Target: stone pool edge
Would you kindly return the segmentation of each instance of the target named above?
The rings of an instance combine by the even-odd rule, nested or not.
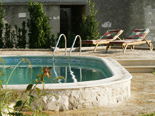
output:
[[[108,66],[111,71],[113,75],[112,77],[105,79],[93,81],[86,82],[70,83],[64,84],[64,83],[60,85],[61,84],[45,84],[45,90],[42,91],[45,92],[51,93],[57,96],[59,97],[57,98],[49,95],[42,97],[39,101],[43,105],[43,109],[47,111],[51,110],[58,111],[71,110],[80,109],[91,108],[115,105],[124,101],[130,98],[130,93],[131,95],[130,89],[131,81],[132,77],[130,73],[122,66],[115,60],[110,58],[93,57],[85,56],[71,56],[74,57],[78,57],[96,59],[103,60],[107,66]],[[7,89],[14,89],[20,92],[20,91],[25,89],[27,85],[7,85]],[[39,106],[38,101],[35,101],[33,105],[34,110],[39,108]],[[38,85],[39,88],[42,88],[42,85]],[[32,94],[37,95],[36,91]]]
[[[89,81],[73,83],[69,83],[55,84],[45,84],[45,89],[69,89],[78,88],[91,87],[107,85],[118,83],[119,83],[130,80],[131,78],[132,80],[132,77],[130,73],[122,66],[115,60],[107,57],[106,58],[98,57],[91,56],[91,59],[94,59],[103,60],[103,61],[107,66],[112,73],[113,75],[112,77],[105,79],[97,80],[93,81]],[[27,85],[28,84],[23,84],[25,85],[7,85],[7,89],[12,88],[10,89],[21,90],[25,90],[25,89]],[[70,57],[82,58],[90,58],[90,56],[72,56]],[[70,56],[54,56],[57,57],[68,57]],[[36,87],[42,88],[42,84],[41,84]],[[21,57],[23,56],[24,58],[24,55],[21,55]],[[33,55],[36,56],[40,56],[38,55]],[[47,55],[45,56],[49,56],[51,55]],[[27,56],[26,54],[25,56]],[[11,55],[10,57],[12,57]]]

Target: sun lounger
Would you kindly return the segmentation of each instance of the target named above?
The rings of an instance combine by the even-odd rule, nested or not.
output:
[[[122,35],[123,31],[124,30],[119,29],[116,29],[112,30],[108,30],[103,36],[102,35],[100,39],[96,40],[84,40],[82,41],[82,45],[87,44],[91,44],[96,45],[94,49],[95,52],[96,50],[98,45],[101,44],[107,44],[111,41],[118,39],[116,38],[121,39],[119,37],[121,33]]]
[[[144,37],[151,31],[148,29],[134,29],[130,35],[124,40],[116,40],[112,41],[107,44],[106,51],[104,52],[107,52],[109,47],[112,45],[122,45],[123,51],[124,54],[129,44],[131,47],[131,49],[134,49],[134,45],[146,44],[144,43],[148,44],[148,45],[150,48],[150,50],[153,50],[153,43],[152,45],[151,40],[148,40]]]

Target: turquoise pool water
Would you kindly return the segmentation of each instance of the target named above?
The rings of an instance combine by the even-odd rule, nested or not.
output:
[[[65,66],[67,67],[55,67],[55,71],[52,69],[50,69],[51,75],[52,78],[50,79],[47,77],[45,77],[45,83],[51,83],[51,79],[52,80],[57,76],[62,76],[66,79],[60,79],[53,83],[69,83],[74,82],[74,78],[79,82],[86,81],[97,80],[101,79],[106,78],[102,72],[102,71],[99,70],[86,68],[72,67],[71,70],[74,73],[71,75],[71,73],[69,67]],[[33,67],[32,79],[31,76],[31,71],[30,67],[24,66],[26,67],[20,66],[16,68],[10,79],[9,84],[27,84],[33,81],[35,81],[36,78],[35,78],[38,74],[42,74],[42,69],[45,68],[41,66],[35,67]],[[11,67],[11,68],[4,70],[4,72],[6,75],[7,76],[3,76],[3,81],[7,81],[14,67]],[[53,73],[56,72],[57,74]],[[74,75],[73,77],[72,75]]]
[[[13,56],[11,57],[3,57],[3,58],[5,61],[5,67],[1,67],[0,70],[3,70],[3,73],[7,75],[6,76],[2,76],[3,84],[7,81],[10,75],[16,64],[17,64],[22,60],[20,59],[25,58],[27,59],[31,62],[33,71],[32,74],[32,79],[31,76],[31,71],[30,67],[27,62],[23,63],[20,63],[13,73],[10,79],[8,84],[28,84],[33,81],[35,80],[37,75],[42,74],[42,69],[46,67],[45,66],[49,67],[53,67],[50,70],[52,79],[50,79],[47,77],[45,77],[45,83],[51,83],[51,82],[55,77],[59,76],[62,76],[66,79],[60,79],[53,83],[67,83],[80,82],[87,81],[98,80],[108,78],[112,76],[112,74],[106,65],[97,60],[84,58],[73,58],[69,59],[68,57],[56,57],[53,63],[53,59],[52,56]],[[5,70],[6,67],[10,67],[6,69]]]

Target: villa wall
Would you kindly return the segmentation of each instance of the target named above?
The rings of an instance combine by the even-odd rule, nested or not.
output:
[[[129,34],[133,29],[138,28],[148,28],[150,29],[150,33],[148,34],[146,38],[155,42],[155,32],[154,34],[155,28],[155,4],[154,0],[116,0],[118,1],[110,0],[93,0],[91,1],[95,3],[95,7],[98,12],[96,16],[97,21],[99,21],[99,29],[101,36],[106,30],[111,29],[123,29],[124,31],[121,37],[122,38],[124,38],[129,35]]]
[[[27,6],[25,5],[17,5],[19,6],[13,5],[6,5],[3,7],[5,10],[5,17],[4,15],[5,22],[6,22],[12,25],[12,26],[17,25],[19,27],[23,26],[22,25],[22,22],[25,21],[27,22],[27,19],[29,19],[29,13],[27,9]],[[49,17],[50,21],[50,27],[52,27],[52,33],[57,34],[60,30],[60,7],[56,5],[46,5],[48,6],[44,6],[43,8],[46,13]]]
[[[155,42],[155,32],[154,34],[155,28],[155,4],[154,0],[116,0],[118,1],[110,0],[92,0],[92,4],[94,1],[95,5],[95,9],[99,12],[97,12],[96,19],[99,23],[99,29],[100,35],[104,34],[108,29],[123,29],[124,31],[122,35],[121,36],[122,39],[129,35],[129,34],[133,29],[138,28],[148,28],[150,29],[150,33],[148,34],[146,38]],[[60,32],[60,13],[61,5],[73,6],[74,8],[74,5],[86,5],[87,7],[86,9],[88,14],[88,0],[59,0],[61,1],[53,0],[48,0],[40,1],[42,0],[37,0],[44,4],[43,8],[46,13],[50,18],[50,26],[53,27],[52,32],[52,33],[56,34]],[[27,10],[28,0],[21,1],[19,0],[5,0],[4,3],[4,8],[6,9],[5,16],[5,20],[11,24],[21,26],[21,22],[25,20],[26,21],[29,15]],[[19,13],[26,13],[26,17],[22,17],[22,18],[19,17]]]

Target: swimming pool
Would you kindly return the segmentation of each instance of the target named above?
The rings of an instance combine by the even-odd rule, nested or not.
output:
[[[31,62],[32,68],[32,78],[31,75],[31,69],[28,63],[29,62],[21,62],[14,71],[9,81],[8,85],[13,84],[28,84],[35,80],[37,75],[38,75],[42,74],[42,70],[46,67],[44,66],[51,67],[50,71],[51,73],[51,79],[47,78],[45,78],[45,83],[48,84],[52,84],[51,81],[52,80],[56,77],[62,76],[65,79],[58,79],[60,80],[53,82],[56,83],[70,83],[87,81],[98,80],[108,78],[112,76],[112,74],[110,70],[108,70],[108,69],[104,62],[99,61],[90,59],[88,60],[86,59],[74,58],[69,59],[60,57],[56,57],[55,59],[51,56],[15,56],[11,57],[3,57],[3,58],[5,61],[5,67],[0,67],[0,70],[4,70],[2,71],[5,72],[6,76],[1,77],[4,81],[3,83],[8,80],[9,77],[12,71],[15,67],[21,60],[23,58],[27,59]],[[102,65],[99,64],[103,63],[102,64]]]
[[[45,88],[44,92],[55,94],[58,98],[48,95],[43,97],[38,101],[42,102],[44,111],[45,110],[53,110],[57,111],[66,110],[72,110],[77,109],[92,108],[96,107],[107,106],[117,104],[122,102],[129,98],[131,93],[130,90],[131,81],[132,77],[129,72],[116,61],[114,59],[108,58],[95,57],[83,56],[71,56],[69,61],[69,56],[55,56],[54,61],[54,63],[55,67],[60,65],[65,67],[69,63],[71,67],[76,67],[85,68],[85,67],[97,70],[104,72],[104,75],[108,75],[109,77],[96,80],[85,81],[81,81],[65,83],[56,83],[50,84],[52,83],[45,84]],[[6,61],[6,65],[12,65],[12,66],[20,61],[20,58],[27,58],[30,60],[34,67],[40,66],[40,61],[42,66],[49,64],[50,66],[53,60],[52,56],[6,56],[7,57],[3,57]],[[8,84],[7,89],[14,89],[18,91],[18,92],[23,90],[26,88],[27,84],[15,84],[13,85],[9,85]],[[33,105],[34,108],[39,108],[38,102],[36,101]],[[42,88],[42,85],[38,85],[37,88]],[[67,70],[69,70],[70,72],[70,70],[69,66]],[[87,75],[88,79],[90,75]],[[38,93],[34,93],[35,96]],[[38,58],[42,57],[42,59]]]

